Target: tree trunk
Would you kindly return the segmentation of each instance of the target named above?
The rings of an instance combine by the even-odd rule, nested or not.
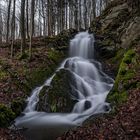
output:
[[[34,14],[35,4],[35,0],[31,0],[31,15],[30,28],[30,40],[29,53],[29,59],[31,59],[32,53],[32,39],[34,32]]]
[[[87,9],[86,0],[84,0],[84,21],[85,29],[87,29]]]
[[[24,52],[25,42],[25,0],[22,0],[21,3],[21,11],[20,24],[21,40],[21,56],[22,56]]]
[[[28,14],[29,14],[28,10],[29,6],[28,4],[28,0],[26,0],[26,35],[29,40],[29,18]]]
[[[11,26],[12,24],[11,33],[12,40],[11,49],[11,58],[13,58],[13,50],[14,46],[15,34],[15,8],[16,0],[13,0],[13,11],[12,22]]]
[[[10,17],[11,5],[12,0],[9,0],[8,8],[7,17],[7,27],[6,38],[6,42],[9,42],[9,29]]]
[[[74,13],[74,23],[75,21],[74,25],[75,23],[75,28],[77,31],[79,27],[78,26],[78,4],[77,0],[76,0],[74,6],[74,10],[75,8]]]
[[[2,43],[2,39],[3,27],[3,21],[2,17],[1,6],[0,9],[0,24],[1,22],[0,27],[0,45]]]

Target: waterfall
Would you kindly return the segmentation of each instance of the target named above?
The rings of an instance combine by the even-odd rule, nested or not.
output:
[[[48,138],[49,140],[53,139],[61,134],[68,129],[78,125],[81,125],[83,121],[93,114],[104,113],[108,110],[109,106],[105,101],[107,95],[111,89],[113,85],[113,79],[111,78],[102,71],[102,68],[100,63],[94,59],[94,38],[93,34],[89,34],[88,32],[81,32],[76,35],[70,42],[69,58],[63,61],[59,68],[56,71],[49,79],[47,79],[43,85],[33,90],[32,95],[27,99],[28,103],[23,113],[26,115],[17,118],[15,125],[18,127],[23,127],[28,129],[25,133],[28,139],[42,140],[43,139]],[[77,94],[75,98],[79,101],[75,104],[71,113],[51,113],[39,112],[35,111],[35,107],[39,100],[38,96],[41,90],[45,85],[50,86],[53,78],[60,69],[67,69],[71,72],[74,77],[76,85],[72,85],[73,90]]]

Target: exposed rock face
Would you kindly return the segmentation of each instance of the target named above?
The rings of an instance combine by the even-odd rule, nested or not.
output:
[[[129,21],[129,23],[128,27],[124,31],[121,37],[121,43],[122,41],[121,45],[122,47],[127,48],[129,47],[133,40],[134,42],[136,38],[137,39],[138,36],[140,36],[140,17],[135,17]]]
[[[74,80],[71,72],[63,69],[56,73],[56,74],[54,78],[53,79],[52,83],[50,87],[44,87],[41,92],[40,95],[40,100],[38,104],[37,110],[41,111],[52,112],[70,112],[72,110],[73,106],[73,105],[77,102],[71,98],[71,94],[72,88],[70,84],[70,83],[74,82]]]
[[[126,2],[113,1],[111,5],[104,11],[102,15],[93,22],[90,31],[92,31],[97,34],[96,35],[96,39],[95,48],[96,49],[98,53],[97,57],[104,61],[107,68],[111,70],[112,69],[113,70],[116,77],[114,87],[110,94],[108,96],[108,101],[112,103],[119,104],[127,100],[128,92],[129,91],[136,88],[139,88],[139,82],[138,82],[140,70],[139,62],[140,62],[139,52],[140,36],[140,18],[138,14],[134,14],[132,10]]]

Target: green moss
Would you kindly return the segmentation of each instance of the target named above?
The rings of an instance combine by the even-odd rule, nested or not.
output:
[[[48,75],[48,71],[50,74],[50,69],[48,68],[49,69],[45,68],[37,68],[36,70],[35,68],[29,76],[30,82],[29,80],[29,85],[33,88],[36,86],[43,84],[43,83],[47,77]]]
[[[6,77],[9,76],[9,75],[5,69],[7,69],[8,66],[6,62],[5,61],[0,59],[0,80],[1,80]]]
[[[135,77],[136,74],[135,69],[135,65],[137,65],[136,60],[135,62],[136,58],[136,54],[134,50],[132,49],[131,49],[127,51],[124,56],[120,65],[119,69],[115,82],[114,87],[110,94],[108,95],[107,100],[112,103],[115,103],[115,105],[118,105],[124,102],[125,100],[126,102],[127,96],[126,91],[128,91],[130,89],[136,88],[137,86],[137,81],[133,80],[135,81],[132,80],[134,76]],[[131,68],[128,67],[131,66]]]
[[[132,62],[132,58],[135,56],[135,52],[132,48],[132,50],[128,50],[126,54],[124,56],[123,63],[130,64]]]
[[[126,83],[124,83],[124,87],[126,90],[133,89],[137,88],[137,81],[133,81],[133,82],[128,83],[130,82]]]
[[[40,92],[39,94],[39,98],[45,97],[43,96],[46,94],[48,87],[49,86],[44,86]]]
[[[138,86],[136,87],[140,89],[140,82],[137,82],[136,86]]]
[[[129,69],[128,64],[130,64],[132,62],[135,55],[135,51],[133,50],[128,50],[124,56],[124,57],[120,65],[117,77],[116,76],[115,89],[117,85],[118,88],[118,84],[120,81],[124,81],[123,82],[128,80],[132,78],[134,76],[135,72],[133,70]]]
[[[75,102],[72,98],[71,100],[71,89],[72,91],[70,84],[71,77],[71,73],[67,70],[60,70],[59,73],[58,71],[52,81],[51,87],[49,87],[47,92],[46,96],[40,96],[39,106],[38,110],[40,111],[44,111],[59,112],[70,112],[72,109]]]
[[[130,69],[130,70],[127,71],[124,77],[122,77],[122,80],[125,81],[131,80],[135,75],[135,72],[134,71]]]
[[[64,58],[64,54],[63,53],[58,51],[54,49],[50,49],[50,51],[48,51],[48,59],[54,61],[54,62],[58,62],[58,60],[62,59],[63,56]]]
[[[62,52],[56,51],[56,50],[52,48],[53,49],[48,49],[48,60],[46,60],[46,62],[40,67],[32,70],[32,72],[28,71],[26,75],[29,75],[28,79],[30,79],[29,82],[30,87],[34,88],[36,86],[42,85],[47,78],[53,74],[56,68],[57,68],[59,63],[65,58],[65,54]]]
[[[125,63],[121,63],[118,74],[118,76],[125,75],[128,69],[127,70],[127,65]]]
[[[120,64],[121,63],[124,52],[124,49],[118,49],[117,53],[116,54],[112,59],[111,57],[111,63],[114,63],[117,64],[115,63]]]
[[[23,110],[25,106],[25,99],[21,98],[19,98],[17,99],[13,101],[12,100],[11,107],[11,108],[16,115],[16,116],[20,115],[20,114]]]
[[[50,107],[52,112],[57,112],[57,103],[55,102],[54,101]]]
[[[22,55],[20,54],[17,55],[17,59],[21,60],[26,59],[29,57],[27,53],[23,53]]]
[[[52,89],[49,90],[48,95],[48,102],[50,105],[52,110],[50,111],[55,112],[53,111],[57,112],[70,111],[72,108],[73,103],[71,102],[73,102],[70,98],[71,86],[70,88],[69,81],[70,75],[69,71],[61,70],[61,71],[57,73],[57,74],[54,78],[52,82]]]
[[[109,96],[108,101],[111,101],[113,104],[118,105],[123,103],[126,102],[128,96],[126,92],[118,93],[120,92],[115,92],[114,94],[113,92],[111,96]]]
[[[15,114],[11,109],[6,106],[2,104],[0,104],[0,127],[6,127],[11,124],[9,123],[14,120],[15,116]]]
[[[8,75],[7,72],[4,71],[0,69],[0,80],[4,78]]]

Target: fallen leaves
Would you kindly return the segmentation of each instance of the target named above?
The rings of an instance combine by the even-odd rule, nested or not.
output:
[[[74,130],[72,130],[64,134],[61,138],[57,139],[58,140],[139,140],[140,138],[140,110],[139,106],[140,102],[140,89],[136,89],[129,91],[129,95],[127,103],[124,104],[118,108],[118,110],[117,115],[113,116],[109,116],[101,117],[91,124],[85,127],[80,127]]]

